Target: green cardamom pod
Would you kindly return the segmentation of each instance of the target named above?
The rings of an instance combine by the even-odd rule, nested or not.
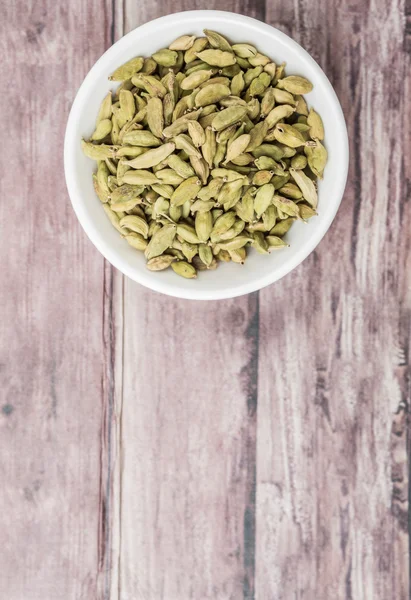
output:
[[[197,277],[197,273],[195,267],[189,263],[184,261],[180,261],[171,263],[171,267],[175,273],[185,278],[191,279]]]

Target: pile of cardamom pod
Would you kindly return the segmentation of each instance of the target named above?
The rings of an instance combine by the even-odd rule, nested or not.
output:
[[[262,254],[289,246],[283,238],[296,219],[306,220],[316,214],[317,200],[316,179],[322,177],[328,154],[322,143],[324,132],[321,118],[312,108],[308,110],[303,94],[310,92],[313,86],[305,77],[285,75],[285,63],[278,66],[249,43],[230,44],[224,36],[206,29],[204,37],[184,35],[148,58],[136,57],[117,69],[109,79],[121,82],[114,95],[108,92],[99,111],[95,130],[90,140],[81,142],[84,153],[99,164],[93,177],[95,190],[110,221],[132,247],[145,253],[148,269],[155,271],[171,267],[177,274],[187,278],[195,278],[198,270],[215,269],[220,261],[244,263],[249,246]]]

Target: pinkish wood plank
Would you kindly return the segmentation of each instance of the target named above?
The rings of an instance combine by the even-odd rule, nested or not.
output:
[[[121,466],[121,430],[120,426],[122,403],[123,345],[123,276],[106,261],[105,266],[103,308],[103,335],[105,354],[104,358],[103,391],[100,456],[101,460],[100,479],[100,501],[98,513],[98,545],[99,549],[98,567],[97,596],[99,600],[111,600],[118,597],[118,566],[120,554],[120,488]]]
[[[217,0],[210,0],[206,5],[199,0],[163,0],[156,2],[151,2],[147,0],[138,3],[133,3],[128,0],[116,0],[116,34],[121,36],[123,31],[130,31],[139,25],[159,17],[172,13],[191,10],[224,10],[247,15],[260,20],[264,20],[265,10],[265,0],[225,0],[221,2]]]
[[[411,210],[406,201],[406,182],[411,174],[409,162],[403,163],[409,144],[408,100],[403,103],[404,81],[409,85],[409,56],[403,51],[404,9],[402,2],[378,2],[369,13],[367,3],[302,2],[283,20],[283,6],[268,2],[267,21],[281,26],[303,44],[324,67],[342,101],[349,128],[351,147],[351,167],[346,195],[334,225],[313,255],[288,277],[260,293],[260,345],[259,360],[256,577],[256,598],[338,598],[362,600],[408,599],[409,595],[408,477],[407,424],[409,420],[410,334],[410,240]]]
[[[196,304],[162,297],[143,290],[127,280],[125,284],[123,409],[121,424],[122,438],[120,598],[197,598],[252,597],[254,578],[255,404],[257,298],[253,295],[242,301],[219,302],[218,310],[211,304]]]
[[[62,161],[64,131],[70,105],[78,86],[90,67],[109,44],[110,9],[102,0],[76,1],[66,6],[46,0],[39,3],[2,3],[0,44],[2,59],[0,92],[3,138],[3,167],[0,179],[0,238],[2,284],[0,288],[0,362],[1,382],[0,405],[0,508],[0,540],[1,548],[0,597],[9,600],[73,600],[97,598],[99,567],[102,571],[105,540],[98,536],[101,506],[104,502],[106,481],[100,481],[102,462],[100,447],[103,407],[107,399],[106,377],[110,374],[110,343],[105,337],[104,261],[83,233],[70,206],[65,186]]]
[[[212,598],[253,598],[255,561],[255,448],[258,323],[258,295],[219,303],[196,303],[171,299],[150,292],[126,279],[124,283],[124,362],[121,428],[120,549],[117,574],[119,599],[149,598],[153,600]],[[123,6],[116,4],[116,36],[162,14],[201,6],[165,2],[161,4],[125,2]],[[240,2],[226,2],[224,8],[263,17],[262,2],[252,8]],[[209,8],[217,8],[217,3],[212,2]]]

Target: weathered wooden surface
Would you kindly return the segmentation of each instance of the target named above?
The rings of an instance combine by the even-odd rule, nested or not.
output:
[[[260,293],[260,350],[259,354],[256,585],[259,598],[350,598],[363,600],[408,598],[407,414],[409,405],[410,279],[409,261],[411,210],[406,201],[405,173],[401,158],[409,149],[409,141],[398,133],[406,124],[402,96],[408,58],[403,52],[404,8],[400,2],[376,2],[368,14],[366,3],[303,2],[285,16],[275,2],[267,5],[267,22],[283,28],[312,53],[331,80],[343,105],[350,136],[351,168],[342,207],[328,235],[313,254],[287,278]],[[274,378],[263,376],[270,371]]]
[[[122,449],[121,496],[120,554],[117,573],[119,598],[225,598],[254,597],[256,444],[256,402],[258,338],[258,295],[251,296],[216,304],[179,301],[154,294],[129,281],[125,281],[123,302],[124,316],[124,355],[122,387],[121,445]],[[117,4],[116,35],[120,36],[139,24],[168,12],[168,8],[150,4],[126,2]],[[227,2],[226,9],[250,12],[242,3]],[[186,8],[185,4],[173,3],[173,11]],[[250,14],[262,18],[264,13],[257,8]]]
[[[111,19],[111,13],[100,0],[77,0],[75,14],[52,1],[33,3],[1,3],[0,45],[3,65],[0,80],[0,97],[3,146],[1,160],[0,191],[0,246],[1,250],[0,321],[0,543],[1,547],[0,597],[9,600],[45,600],[96,598],[99,553],[101,451],[101,427],[103,407],[107,405],[107,364],[110,350],[103,334],[110,315],[106,312],[104,260],[93,249],[80,228],[68,201],[62,165],[62,152],[65,124],[75,90],[88,70],[111,41],[104,23]]]
[[[410,43],[408,33],[411,8],[399,1],[378,0],[374,3],[245,1],[208,2],[207,6],[249,14],[276,26],[300,41],[324,68],[342,101],[350,135],[352,165],[344,201],[332,228],[317,250],[292,274],[256,295],[217,303],[196,303],[163,297],[132,283],[106,264],[83,234],[68,203],[61,163],[62,138],[70,103],[85,73],[106,47],[132,28],[155,17],[180,10],[205,7],[199,2],[72,1],[68,10],[46,0],[24,7],[3,1],[0,46],[3,58],[1,96],[5,153],[2,158],[0,218],[1,273],[0,362],[1,385],[0,404],[0,540],[1,544],[0,597],[12,600],[102,599],[107,600],[280,600],[402,600],[409,597],[408,482],[411,278],[409,181],[411,172],[409,151]]]

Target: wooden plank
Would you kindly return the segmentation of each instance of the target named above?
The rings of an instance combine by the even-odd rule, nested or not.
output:
[[[225,0],[222,3],[217,0],[210,0],[205,7],[203,2],[199,0],[191,0],[188,4],[182,0],[170,2],[166,0],[160,2],[152,3],[147,0],[138,3],[138,6],[129,0],[115,0],[116,13],[116,31],[119,32],[119,28],[122,27],[125,33],[144,23],[159,17],[172,13],[189,10],[203,10],[206,8],[209,10],[220,10],[229,11],[246,15],[260,20],[264,20],[265,12],[265,0]]]
[[[110,10],[103,0],[78,0],[65,10],[57,3],[46,0],[40,3],[2,3],[0,46],[3,61],[0,94],[4,147],[3,166],[0,182],[0,248],[2,259],[0,338],[1,395],[0,404],[0,478],[0,542],[1,546],[0,597],[15,600],[87,599],[96,597],[100,547],[98,538],[100,497],[100,434],[105,392],[104,379],[110,367],[105,361],[110,352],[102,333],[105,328],[103,313],[104,261],[83,233],[69,204],[62,167],[62,150],[65,126],[71,102],[83,77],[109,43]]]
[[[163,297],[125,280],[124,297],[124,363],[121,425],[121,500],[120,555],[118,563],[118,588],[116,598],[123,600],[138,598],[166,599],[231,598],[254,599],[256,398],[258,340],[258,295],[216,303],[195,303]],[[168,4],[124,2],[116,1],[116,36],[121,26],[126,31],[170,11]],[[224,8],[263,17],[263,2],[250,5],[239,2],[226,2]],[[187,6],[173,2],[173,11],[201,6]],[[218,8],[215,1],[208,8]]]
[[[403,50],[404,5],[400,2],[379,1],[368,13],[368,3],[312,2],[304,0],[296,4],[283,25],[323,66],[341,98],[348,124],[351,146],[351,166],[347,190],[337,219],[316,252],[288,277],[260,293],[260,349],[259,378],[256,576],[257,598],[338,598],[362,600],[408,599],[409,593],[408,484],[407,424],[409,420],[410,334],[410,240],[411,210],[406,200],[406,183],[411,174],[409,162],[401,162],[409,147],[409,126],[404,95],[404,81],[409,81],[409,58]],[[269,1],[267,8],[267,22],[280,23],[284,6]]]
[[[252,597],[254,570],[255,421],[256,329],[258,314],[257,296],[251,296],[242,302],[228,301],[220,303],[218,312],[210,305],[199,306],[188,302],[168,299],[145,292],[127,280],[125,286],[125,322],[122,439],[120,598],[165,598]]]
[[[103,334],[105,354],[104,361],[105,369],[103,381],[103,415],[101,429],[101,442],[100,451],[101,461],[100,484],[99,526],[98,537],[99,542],[97,599],[106,600],[118,597],[118,566],[120,554],[120,493],[121,453],[120,426],[122,404],[123,340],[123,284],[124,276],[105,260],[105,269],[103,307]]]

